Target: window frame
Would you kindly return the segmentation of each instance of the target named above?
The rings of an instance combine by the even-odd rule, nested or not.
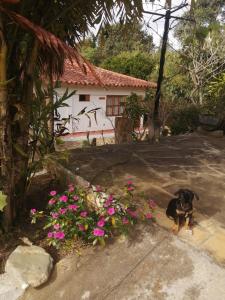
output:
[[[90,102],[90,94],[79,94],[79,102]],[[81,100],[81,96],[84,96],[85,98],[85,100]]]
[[[107,95],[106,98],[106,116],[111,117],[122,116],[124,111],[126,100],[126,99],[128,95]],[[122,110],[121,112],[121,108],[123,108]],[[112,110],[111,111],[111,112],[108,111]],[[110,102],[112,103],[109,103]]]

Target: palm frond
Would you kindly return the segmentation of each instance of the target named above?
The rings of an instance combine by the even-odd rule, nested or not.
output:
[[[16,4],[20,2],[20,0],[0,0],[0,2],[8,4]]]
[[[90,63],[80,54],[76,48],[73,48],[62,41],[53,34],[41,27],[35,24],[23,16],[12,11],[0,5],[0,10],[8,16],[12,20],[17,24],[18,24],[25,29],[32,32],[37,40],[39,41],[40,53],[38,60],[39,65],[42,67],[44,73],[50,66],[52,73],[58,75],[62,75],[64,68],[64,61],[66,57],[73,63],[74,59],[82,71],[86,74],[87,72],[87,67],[93,74],[97,78],[99,82],[101,82],[94,69]],[[7,1],[15,1],[13,0],[4,0]]]

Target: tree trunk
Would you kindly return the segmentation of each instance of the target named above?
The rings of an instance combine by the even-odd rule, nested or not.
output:
[[[51,110],[50,117],[48,123],[48,128],[49,136],[51,136],[51,139],[49,147],[49,151],[50,153],[55,151],[54,140],[54,108],[53,110],[54,103],[53,86],[53,81],[52,74],[50,74],[49,79],[49,98],[46,99],[46,104],[48,105],[49,103],[52,108],[52,112]]]
[[[165,60],[165,56],[167,47],[167,44],[169,29],[170,16],[171,12],[170,13],[171,0],[166,3],[169,5],[169,9],[166,11],[164,28],[164,32],[162,40],[162,44],[160,57],[159,72],[158,76],[156,93],[155,98],[155,103],[152,122],[150,119],[149,126],[149,139],[158,142],[160,137],[160,125],[159,110],[160,104],[161,90],[161,86],[163,81],[163,77]]]
[[[15,190],[17,202],[16,201],[17,212],[17,216],[21,215],[21,212],[23,212],[24,200],[27,184],[27,179],[29,175],[28,169],[29,157],[29,129],[31,113],[31,104],[33,97],[33,89],[34,71],[37,58],[38,44],[35,40],[33,49],[31,55],[28,60],[27,67],[24,72],[23,85],[22,90],[22,94],[18,95],[19,98],[17,107],[20,108],[18,112],[19,116],[16,121],[14,125],[12,135],[13,135],[14,153],[15,180]]]
[[[13,176],[12,153],[11,129],[10,127],[11,124],[9,114],[9,108],[7,88],[6,62],[7,56],[7,46],[5,42],[3,30],[3,25],[1,21],[1,14],[0,16],[0,188],[7,197],[7,204],[4,210],[3,217],[3,228],[7,231],[12,224],[14,217],[15,213],[15,209],[13,201],[13,195],[14,197],[13,188]]]

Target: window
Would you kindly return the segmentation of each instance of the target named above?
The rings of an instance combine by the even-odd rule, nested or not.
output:
[[[107,96],[106,105],[106,115],[109,116],[121,116],[123,114],[125,105],[126,99],[127,96],[120,96],[118,95],[114,96],[109,95],[111,96]]]
[[[80,94],[79,97],[79,101],[82,102],[86,101],[90,101],[90,95],[84,94]]]

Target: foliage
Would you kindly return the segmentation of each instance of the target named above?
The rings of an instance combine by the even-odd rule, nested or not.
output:
[[[7,191],[8,201],[5,215],[6,227],[15,219],[16,215],[21,212],[28,165],[28,160],[27,151],[29,147],[29,126],[31,119],[31,102],[33,91],[34,74],[51,81],[54,75],[62,75],[65,57],[74,57],[83,70],[83,60],[77,51],[76,42],[89,30],[89,26],[100,25],[114,19],[114,12],[122,21],[130,20],[134,17],[141,18],[143,9],[141,0],[134,0],[131,4],[129,0],[119,1],[93,1],[67,0],[61,1],[49,0],[47,7],[44,0],[35,0],[31,6],[29,0],[17,1],[4,0],[0,2],[0,21],[1,25],[0,46],[0,54],[1,64],[0,81],[4,83],[0,88],[1,96],[0,113],[0,137],[2,145],[1,150],[9,156],[3,161],[0,176],[7,176],[2,190]],[[8,139],[4,138],[7,131]]]
[[[135,224],[137,221],[138,215],[145,219],[154,219],[154,215],[156,208],[154,201],[150,200],[149,205],[148,212],[141,212],[135,205],[131,204],[134,188],[133,182],[129,180],[125,186],[123,196],[108,195],[98,186],[94,188],[95,200],[95,206],[90,209],[87,204],[90,194],[81,189],[70,184],[67,191],[66,191],[61,195],[54,191],[50,192],[50,199],[48,204],[45,229],[50,229],[47,235],[48,236],[49,244],[58,247],[66,240],[72,240],[77,238],[81,238],[88,242],[92,242],[94,246],[96,243],[105,244],[105,240],[118,234],[124,233],[128,233],[129,227]],[[44,212],[39,212],[35,209],[31,209],[32,223],[35,223],[37,218],[44,217]]]
[[[136,20],[132,22],[126,23],[108,24],[101,30],[98,39],[98,45],[102,52],[104,58],[111,56],[115,56],[123,52],[131,52],[135,51],[147,53],[150,53],[154,48],[152,36],[146,31],[143,28],[142,24]]]
[[[225,117],[225,109],[224,111],[225,103],[225,73],[223,73],[219,76],[213,81],[212,81],[208,87],[208,95],[207,100],[205,106],[205,108],[209,113],[214,114],[220,117]]]
[[[132,22],[126,23],[121,22],[114,24],[108,24],[102,27],[97,37],[91,36],[87,38],[81,42],[81,53],[94,64],[97,65],[103,64],[106,59],[116,56],[124,52],[132,52],[151,53],[154,47],[153,42],[152,36],[147,33],[143,28],[142,24],[138,21],[134,19]]]
[[[124,114],[129,118],[132,123],[132,136],[134,140],[141,140],[145,132],[140,132],[139,127],[141,118],[143,118],[145,114],[149,113],[149,108],[147,104],[147,101],[144,101],[143,97],[138,95],[134,93],[131,94],[131,95],[126,98],[126,104]]]
[[[198,107],[194,105],[184,105],[184,106],[174,110],[170,117],[168,121],[168,124],[171,130],[171,133],[175,135],[179,134],[183,134],[189,132],[193,132],[198,127],[199,123],[199,113],[200,111]]]
[[[182,65],[184,75],[189,82],[189,92],[187,89],[187,97],[192,103],[197,104],[204,105],[207,94],[207,87],[210,82],[225,70],[224,62],[225,56],[224,45],[224,28],[223,17],[225,5],[224,1],[218,0],[208,1],[210,0],[200,0],[195,3],[195,7],[188,17],[194,18],[195,22],[190,25],[190,22],[180,21],[176,30],[176,36],[180,43],[182,48],[180,52],[180,61]]]
[[[49,123],[57,114],[59,108],[69,106],[65,101],[75,94],[75,90],[70,93],[67,88],[64,93],[60,98],[55,90],[50,87],[44,88],[43,89],[41,81],[37,80],[35,84],[34,98],[32,102],[31,114],[30,133],[30,143],[32,150],[32,157],[36,154],[39,156],[43,156],[51,151],[51,148],[54,143],[55,136],[64,135],[66,129],[64,126],[61,130],[59,134],[58,129],[53,133],[49,131]],[[51,97],[54,97],[55,101],[50,101]]]
[[[0,192],[0,212],[3,211],[3,210],[7,203],[6,202],[7,197],[1,190]]]
[[[154,63],[153,59],[151,55],[147,53],[134,51],[135,52],[122,52],[116,56],[110,57],[104,61],[101,65],[102,67],[116,72],[135,77],[146,80],[150,78],[149,77],[154,67]]]
[[[33,176],[37,170],[42,168],[46,155],[52,152],[56,139],[69,134],[68,126],[71,122],[78,123],[82,117],[88,118],[90,127],[91,125],[91,119],[90,114],[94,115],[95,122],[97,123],[96,111],[100,109],[98,108],[87,110],[87,107],[83,108],[76,116],[70,115],[66,118],[62,118],[58,111],[60,108],[69,106],[67,100],[73,96],[77,92],[72,90],[70,93],[68,88],[60,97],[57,92],[57,84],[52,90],[51,86],[44,88],[40,80],[35,80],[34,98],[32,102],[31,113],[29,149],[29,166],[27,171],[28,183],[30,180],[30,176]],[[50,100],[54,97],[54,101]],[[57,123],[54,126],[54,121]]]

